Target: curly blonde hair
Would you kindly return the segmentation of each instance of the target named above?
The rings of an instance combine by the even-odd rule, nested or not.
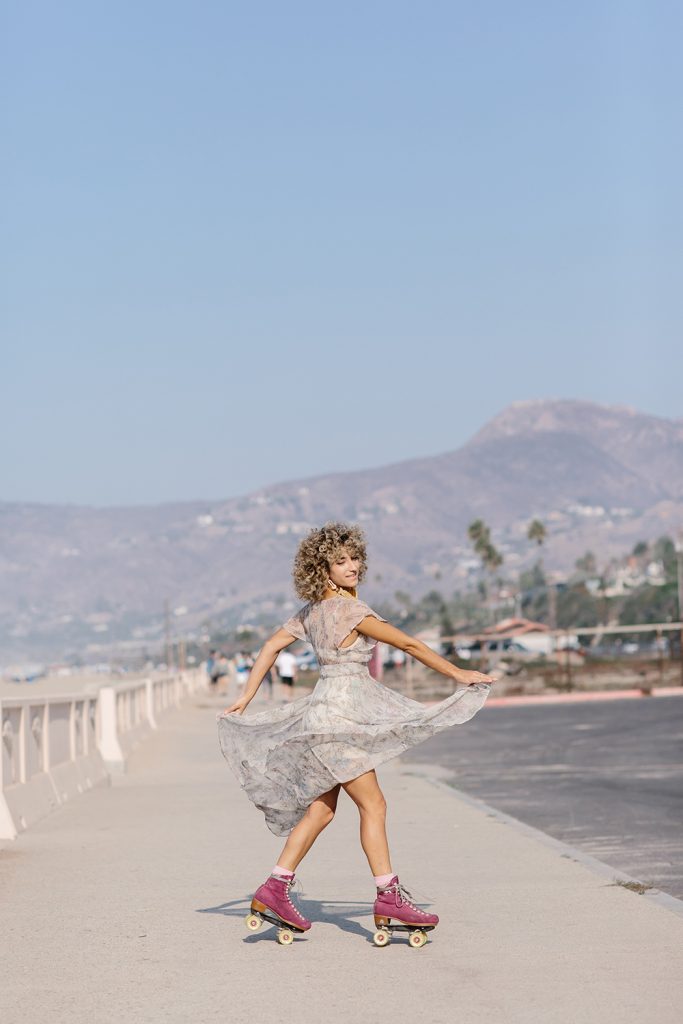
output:
[[[357,584],[361,583],[366,574],[367,568],[365,536],[361,528],[357,525],[340,522],[327,522],[322,528],[313,528],[299,544],[294,560],[292,572],[295,590],[298,596],[305,601],[320,601],[326,589],[330,567],[342,551],[346,551],[360,562],[358,572]]]

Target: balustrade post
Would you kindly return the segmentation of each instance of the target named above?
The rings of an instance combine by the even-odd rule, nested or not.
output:
[[[70,760],[74,763],[79,753],[78,748],[78,736],[76,719],[77,713],[77,701],[71,701],[69,708],[69,740]]]
[[[28,721],[30,714],[30,707],[23,705],[20,712],[19,737],[19,776],[18,781],[24,784],[27,780],[27,759],[28,745],[27,741]]]
[[[147,717],[151,727],[157,730],[157,725],[155,717],[154,700],[154,694],[153,683],[151,679],[147,678],[145,679],[146,707]]]
[[[100,714],[100,729],[99,746],[101,755],[108,769],[115,772],[125,771],[125,758],[120,744],[118,732],[117,707],[116,690],[112,687],[102,687],[99,692]]]
[[[52,765],[51,758],[50,735],[50,704],[46,702],[43,712],[41,727],[41,747],[43,771],[49,774]]]
[[[4,780],[4,765],[6,757],[5,748],[7,749],[7,757],[11,766],[14,754],[13,746],[16,741],[9,718],[5,721],[2,708],[2,701],[0,701],[0,839],[16,839],[17,832],[4,795],[4,784],[10,784],[11,780]]]

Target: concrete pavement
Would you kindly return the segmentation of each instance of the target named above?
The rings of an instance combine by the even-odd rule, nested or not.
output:
[[[373,885],[357,837],[357,812],[343,796],[337,816],[299,870],[306,890],[302,910],[316,922],[309,935],[280,948],[270,927],[250,936],[242,924],[251,893],[269,871],[281,847],[236,784],[218,749],[215,714],[221,705],[207,697],[195,699],[165,719],[164,726],[131,755],[126,775],[62,808],[0,851],[0,934],[2,938],[0,1014],[3,1024],[145,1022],[273,1022],[288,1018],[329,1022],[409,1016],[438,1024],[455,1021],[494,1024],[671,1024],[681,1018],[683,984],[678,967],[683,938],[683,917],[617,885],[531,833],[413,772],[415,767],[395,760],[378,772],[387,797],[394,864],[409,889],[433,895],[442,923],[424,949],[414,951],[400,938],[383,950],[371,945]]]

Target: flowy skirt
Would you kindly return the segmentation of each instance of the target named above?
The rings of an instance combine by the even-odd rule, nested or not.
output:
[[[304,815],[312,802],[338,784],[348,782],[445,729],[469,721],[484,704],[492,684],[480,683],[459,688],[448,698],[429,707],[400,694],[373,679],[366,666],[359,664],[322,665],[320,677],[312,693],[282,706],[251,715],[223,714],[218,719],[220,749],[250,799],[264,814],[267,826],[277,836],[287,836]]]

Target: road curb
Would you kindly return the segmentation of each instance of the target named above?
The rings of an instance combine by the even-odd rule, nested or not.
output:
[[[632,689],[605,691],[592,691],[552,694],[525,695],[513,696],[489,696],[484,707],[541,704],[556,704],[623,699],[640,699],[652,697],[683,696],[683,687],[662,687],[653,689],[649,694],[639,689]]]
[[[531,838],[557,851],[560,856],[576,861],[601,877],[616,881],[643,884],[640,879],[636,879],[596,858],[500,810],[436,777],[427,770],[403,767],[401,773],[422,779],[445,792],[453,798],[459,799],[471,807],[512,827]],[[642,897],[678,916],[683,917],[683,901],[660,890],[655,889],[641,893]],[[443,770],[437,766],[434,770],[438,772]]]

